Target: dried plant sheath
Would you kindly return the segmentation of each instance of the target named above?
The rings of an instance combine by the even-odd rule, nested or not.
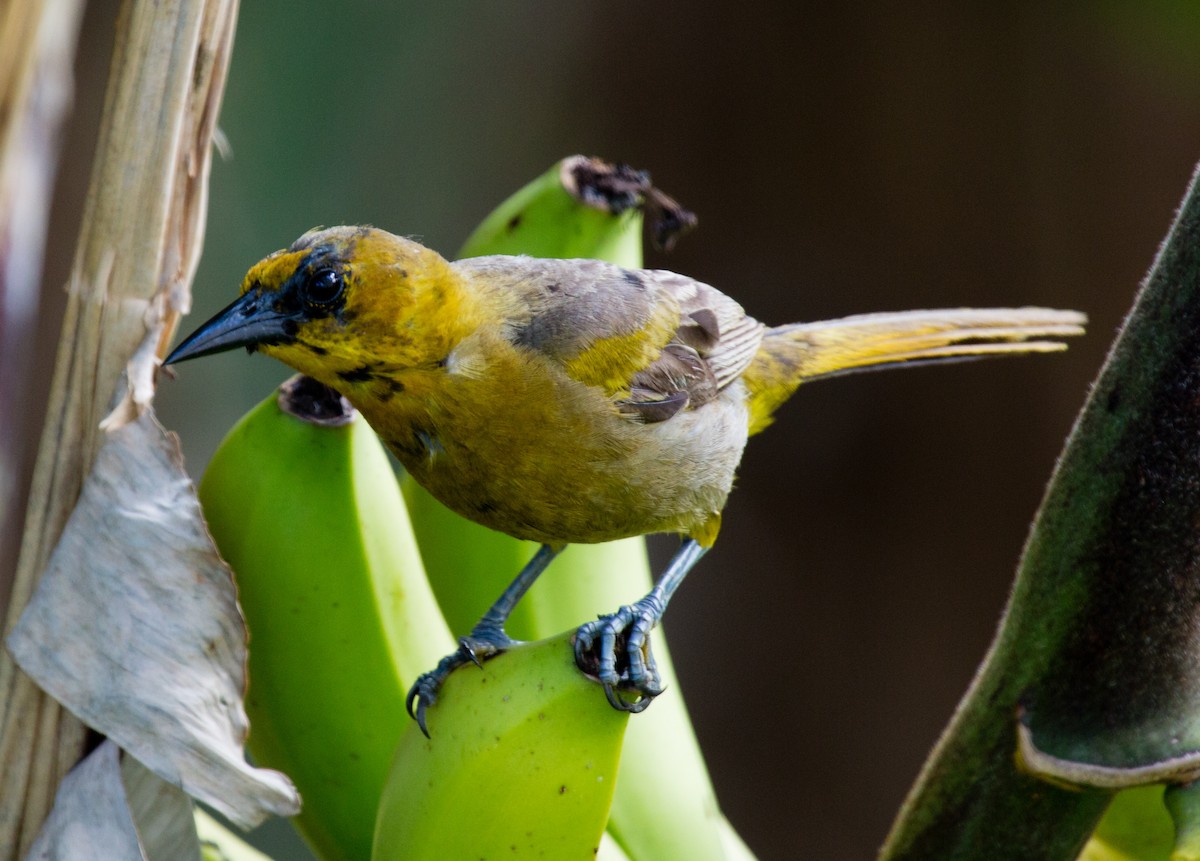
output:
[[[48,562],[97,454],[107,436],[144,412],[152,396],[157,356],[189,302],[189,283],[197,262],[204,218],[211,143],[236,21],[236,0],[126,0],[117,21],[115,49],[92,177],[73,270],[48,409],[31,492],[22,549],[6,626],[11,631]],[[21,856],[47,812],[56,785],[81,753],[82,729],[52,700],[40,692],[5,655],[0,656],[0,799],[21,801],[0,805],[0,861]],[[79,632],[57,627],[58,637],[77,636]]]
[[[92,861],[96,859],[177,859],[181,861],[201,861],[201,848],[193,824],[193,804],[182,792],[164,784],[130,757],[122,759],[118,747],[107,740],[93,751],[70,772],[59,788],[53,813],[32,847],[29,857],[43,861]]]
[[[110,743],[104,743],[73,769],[60,786],[53,814],[31,849],[29,857],[39,859],[75,859],[92,858],[135,859],[143,857],[134,820],[131,813],[122,781],[118,748]]]
[[[888,859],[1074,858],[1106,806],[1112,788],[1160,781],[1183,783],[1200,776],[1200,500],[1200,193],[1195,176],[1174,224],[1072,432],[1030,536],[1006,616],[989,656],[904,806],[882,855]],[[1065,782],[1092,789],[1081,791],[1060,788]]]
[[[0,3],[0,369],[0,403],[7,407],[0,410],[0,616],[7,601],[19,532],[19,518],[13,515],[23,495],[18,483],[25,446],[23,430],[26,411],[19,407],[34,389],[31,381],[45,239],[59,153],[60,132],[73,98],[72,64],[83,4],[80,0]]]
[[[16,476],[25,448],[18,432],[21,410],[15,408],[25,390],[31,325],[36,308],[51,183],[57,159],[57,133],[70,101],[73,48],[83,7],[77,0],[48,0],[44,3],[16,2],[0,4],[0,307],[0,402],[10,406],[0,411],[0,566],[0,610],[21,596],[12,594],[18,529],[13,509],[22,499]],[[28,707],[41,697],[28,680],[12,672],[12,665],[0,649],[0,715],[13,732],[0,732],[0,799],[22,798],[24,804],[0,803],[0,858],[11,858],[32,839],[33,829],[24,827],[24,812],[35,826],[50,807],[58,779],[81,750],[82,726],[48,702],[42,712]],[[32,734],[48,741],[46,750],[32,756],[25,746]],[[16,586],[28,594],[28,580]]]
[[[147,412],[138,420],[110,433],[34,596],[7,642],[21,668],[89,725],[98,728],[152,770],[247,828],[271,814],[292,815],[299,807],[294,787],[280,773],[248,767],[241,751],[249,724],[240,699],[245,686],[245,634],[229,571],[213,547],[176,443]]]

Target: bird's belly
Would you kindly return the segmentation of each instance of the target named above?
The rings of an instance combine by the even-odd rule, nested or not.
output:
[[[746,440],[747,414],[740,382],[697,410],[682,412],[663,422],[642,425],[621,417],[611,408],[581,424],[577,414],[543,415],[520,422],[496,415],[489,429],[466,419],[459,428],[450,420],[424,433],[417,450],[392,446],[413,477],[449,508],[470,519],[519,538],[551,543],[594,543],[654,532],[691,532],[714,520],[724,506]]]

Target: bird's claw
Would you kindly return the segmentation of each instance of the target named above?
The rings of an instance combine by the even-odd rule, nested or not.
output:
[[[457,650],[441,659],[434,669],[421,675],[408,691],[406,698],[406,708],[410,717],[414,719],[425,736],[430,737],[426,721],[426,710],[434,704],[443,683],[460,666],[471,663],[482,669],[483,661],[500,653],[516,642],[501,633],[498,637],[493,633],[481,636],[479,631],[460,639]]]
[[[585,623],[576,631],[575,646],[576,663],[582,671],[597,678],[603,686],[607,700],[614,709],[632,713],[642,712],[664,689],[649,642],[649,633],[662,614],[662,606],[652,595],[634,604],[621,607],[616,613],[600,616],[596,621]],[[626,699],[621,692],[637,693],[638,699]]]
[[[615,685],[607,683],[602,683],[608,703],[616,710],[636,714],[645,710],[657,695],[665,689],[660,688],[655,692],[651,692],[639,690],[639,698],[635,700],[629,700],[622,696]]]

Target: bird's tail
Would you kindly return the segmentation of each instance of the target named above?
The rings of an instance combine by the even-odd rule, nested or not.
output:
[[[837,375],[898,365],[908,365],[1005,355],[1061,351],[1067,347],[1060,339],[1083,334],[1086,317],[1078,312],[1029,307],[1023,308],[926,310],[858,315],[836,320],[780,326],[768,329],[756,357],[744,374],[751,409],[750,432],[755,434],[770,424],[774,412],[803,382]]]

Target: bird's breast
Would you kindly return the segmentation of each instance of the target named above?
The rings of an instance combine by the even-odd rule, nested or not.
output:
[[[488,374],[450,375],[420,396],[396,396],[383,405],[360,405],[368,420],[416,480],[449,508],[472,520],[519,538],[554,543],[594,543],[654,532],[688,532],[713,519],[725,504],[746,439],[747,417],[744,389],[739,381],[698,409],[682,411],[668,420],[645,425],[622,416],[602,390],[576,382],[555,369],[532,362],[489,367]]]

